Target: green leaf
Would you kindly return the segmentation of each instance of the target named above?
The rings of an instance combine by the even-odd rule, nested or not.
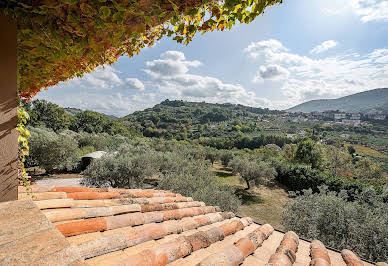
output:
[[[99,10],[101,14],[101,17],[104,19],[108,18],[110,16],[111,12],[110,8],[106,6],[102,6]]]

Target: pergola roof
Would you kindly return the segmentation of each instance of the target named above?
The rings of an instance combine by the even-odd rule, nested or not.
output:
[[[152,45],[155,41],[166,35],[171,36],[178,42],[189,43],[197,31],[202,32],[217,29],[231,28],[236,21],[248,23],[264,11],[265,7],[281,2],[281,0],[227,0],[221,1],[205,0],[35,0],[9,0],[0,2],[0,13],[10,16],[18,22],[18,89],[21,97],[31,97],[43,88],[50,87],[68,79],[88,73],[98,66],[115,62],[121,56],[126,54],[130,57],[140,52],[141,48]]]

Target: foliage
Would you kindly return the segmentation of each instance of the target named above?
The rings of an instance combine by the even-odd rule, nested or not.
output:
[[[326,160],[325,161],[326,163],[325,168],[329,170],[333,175],[338,176],[351,178],[353,175],[354,170],[353,172],[354,167],[352,161],[352,157],[348,152],[348,151],[342,148],[338,148],[334,146],[330,145],[326,145],[324,149],[325,156]]]
[[[76,114],[74,118],[74,123],[70,127],[70,129],[77,132],[98,133],[107,133],[113,135],[119,134],[124,136],[126,135],[130,135],[127,129],[121,124],[117,120],[110,118],[103,114],[97,112],[89,111],[81,111]]]
[[[374,162],[368,158],[364,158],[356,162],[355,166],[354,177],[356,179],[367,180],[370,182],[375,182],[380,179],[381,179],[383,175],[382,164]]]
[[[205,152],[205,158],[210,161],[212,165],[213,165],[216,160],[217,160],[218,156],[218,151],[216,149],[212,148],[207,148]]]
[[[321,171],[317,169],[314,169],[310,166],[304,165],[292,164],[279,160],[273,160],[272,163],[276,169],[278,181],[292,191],[299,191],[307,189],[312,189],[312,191],[317,192],[319,187],[323,185],[326,185],[330,191],[340,192],[342,189],[348,192],[349,197],[354,197],[357,193],[370,186],[367,182],[361,180],[357,180],[336,176],[330,173]],[[378,193],[382,192],[382,186],[373,186]]]
[[[327,188],[321,187],[319,193],[313,194],[311,190],[307,191],[293,200],[287,203],[283,212],[283,223],[287,230],[293,230],[301,236],[311,240],[318,239],[328,246],[335,247],[340,250],[345,248],[353,250],[362,257],[374,261],[384,261],[388,260],[387,250],[388,248],[388,228],[386,224],[388,220],[388,204],[384,202],[382,197],[376,194],[374,190],[365,190],[355,195],[355,201],[348,201],[348,195],[343,191],[339,194],[332,192],[328,192]]]
[[[324,155],[322,150],[319,144],[318,144],[312,140],[306,140],[304,141],[299,143],[296,150],[295,155],[295,160],[298,162],[307,164],[312,166],[312,168],[320,169],[323,165],[323,161]]]
[[[26,125],[29,118],[29,115],[24,108],[20,105],[18,107],[18,123],[16,129],[19,133],[18,140],[19,147],[18,151],[19,163],[19,169],[18,178],[21,178],[21,182],[22,181],[24,186],[26,187],[27,193],[32,193],[32,190],[30,186],[30,181],[25,169],[26,156],[28,156],[29,152],[28,137],[31,135],[29,130],[27,129],[25,125]]]
[[[234,158],[234,153],[232,151],[228,150],[220,150],[219,153],[219,157],[223,165],[226,167],[228,166],[230,161]]]
[[[57,170],[65,170],[70,171],[77,168],[79,159],[78,154],[78,144],[72,132],[63,132],[58,134],[52,131],[45,129],[37,129],[32,130],[29,144],[30,142],[31,155],[38,163],[41,167],[45,169],[47,173],[51,173]]]
[[[276,172],[274,168],[267,162],[263,161],[257,161],[244,157],[236,157],[229,162],[229,166],[233,169],[233,174],[240,174],[242,178],[247,184],[247,189],[250,189],[252,184],[256,186],[263,184],[275,178],[276,176]]]
[[[113,136],[106,133],[102,133],[98,134],[92,133],[81,132],[76,135],[76,138],[78,142],[80,148],[91,146],[96,150],[111,151],[115,151],[122,145],[129,142],[129,141],[130,140],[123,136],[119,135],[113,135]]]
[[[213,205],[220,206],[223,211],[237,211],[240,202],[234,194],[234,191],[231,187],[219,184],[216,179],[213,173],[208,170],[208,166],[200,162],[192,161],[179,169],[179,171],[166,174],[159,184],[159,188],[172,190],[173,192],[180,193],[183,195],[192,197],[196,200],[205,202],[208,205]]]
[[[23,97],[30,97],[37,93],[40,89],[55,85],[60,82],[91,71],[98,65],[111,64],[117,60],[119,56],[126,54],[130,57],[140,52],[141,48],[152,45],[164,35],[172,36],[177,42],[188,44],[197,32],[205,33],[209,31],[229,29],[237,22],[248,23],[264,11],[265,7],[281,2],[281,0],[249,0],[245,1],[227,0],[223,1],[195,0],[180,1],[174,0],[165,1],[159,0],[150,2],[117,0],[118,1],[82,1],[78,0],[50,1],[8,0],[0,2],[0,12],[15,19],[18,24],[18,56],[19,90]]]
[[[157,173],[158,169],[155,154],[148,152],[149,153],[138,154],[125,153],[115,157],[108,157],[96,160],[94,160],[88,168],[83,172],[84,176],[82,184],[87,186],[100,187],[129,188],[137,188],[142,187],[144,179]]]
[[[73,121],[73,117],[66,112],[64,108],[60,107],[56,104],[42,100],[35,100],[32,102],[25,102],[23,105],[26,110],[29,114],[30,118],[28,122],[28,126],[37,127],[42,127],[49,128],[57,132],[65,129],[69,129],[69,128]]]

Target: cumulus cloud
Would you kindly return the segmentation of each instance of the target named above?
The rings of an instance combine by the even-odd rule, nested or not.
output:
[[[134,90],[144,91],[145,90],[145,86],[144,85],[141,81],[136,78],[125,78],[124,83],[126,84],[126,88]]]
[[[360,21],[364,23],[375,21],[388,21],[388,1],[384,0],[336,0],[336,3],[328,2],[330,5],[330,7],[324,7],[321,9],[324,14],[330,16],[340,15],[349,11],[360,18]]]
[[[152,79],[155,85],[163,95],[169,95],[170,98],[176,98],[194,101],[199,101],[216,102],[220,103],[224,102],[248,104],[255,106],[266,106],[270,103],[267,99],[259,98],[253,92],[247,91],[241,84],[232,84],[226,83],[217,78],[213,77],[191,74],[189,68],[201,66],[201,62],[195,60],[191,61],[186,59],[183,53],[176,51],[168,51],[160,55],[159,59],[146,62],[147,69],[144,70]]]
[[[269,65],[267,66],[260,66],[256,76],[254,77],[253,81],[256,82],[261,82],[265,80],[283,80],[288,78],[290,74],[288,70],[278,65]]]
[[[182,52],[174,51],[168,51],[160,55],[160,59],[155,60],[146,62],[147,69],[144,71],[147,73],[153,77],[153,78],[166,79],[176,76],[182,75],[188,72],[189,67],[198,67],[201,63],[198,61],[189,61],[185,60],[185,56]]]
[[[373,88],[384,87],[388,84],[388,49],[379,49],[363,55],[355,53],[351,53],[339,56],[335,56],[316,59],[291,52],[280,43],[272,40],[249,44],[250,49],[245,49],[249,56],[258,57],[267,65],[277,65],[269,72],[267,67],[261,67],[254,81],[265,81],[264,77],[280,71],[275,71],[281,69],[286,70],[283,74],[282,78],[284,82],[281,88],[283,93],[289,100],[290,105],[317,98],[335,98]],[[252,50],[252,47],[263,47],[263,43],[277,43],[277,47],[282,47],[275,49],[266,48],[264,49]]]
[[[354,13],[359,16],[360,16],[361,21],[365,23],[367,22],[374,21],[388,21],[388,1],[384,0],[351,0],[350,4],[353,9]]]
[[[313,48],[310,52],[312,54],[318,54],[328,50],[336,46],[337,46],[338,43],[336,41],[332,40],[328,40],[320,44]]]
[[[267,40],[261,41],[255,43],[253,42],[246,48],[243,50],[247,53],[253,58],[257,57],[264,52],[271,52],[286,51],[285,47],[282,44],[282,43],[277,40],[271,39]]]
[[[75,78],[66,82],[61,84],[60,86],[71,87],[78,87],[86,89],[95,90],[110,90],[119,88],[144,91],[142,90],[146,90],[144,84],[136,78],[120,78],[118,74],[121,73],[113,67],[108,65],[97,67],[93,72],[86,74],[81,78]]]

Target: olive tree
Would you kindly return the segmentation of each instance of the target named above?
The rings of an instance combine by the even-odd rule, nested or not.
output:
[[[249,190],[252,184],[256,186],[267,183],[268,181],[273,180],[276,176],[276,170],[268,162],[251,160],[249,158],[238,156],[233,159],[228,165],[233,169],[233,174],[240,174],[241,178],[245,181],[247,186],[247,190]]]
[[[329,192],[326,187],[320,187],[320,192],[314,195],[311,190],[305,190],[302,195],[297,196],[294,200],[289,201],[285,206],[282,215],[282,222],[287,230],[293,230],[301,236],[308,239],[320,239],[325,245],[342,249],[347,248],[355,251],[362,257],[375,261],[384,261],[388,259],[388,229],[387,225],[388,217],[388,204],[384,202],[384,196],[378,194],[372,189],[367,189],[357,195],[355,201],[349,201],[346,192],[343,191],[339,193]]]

